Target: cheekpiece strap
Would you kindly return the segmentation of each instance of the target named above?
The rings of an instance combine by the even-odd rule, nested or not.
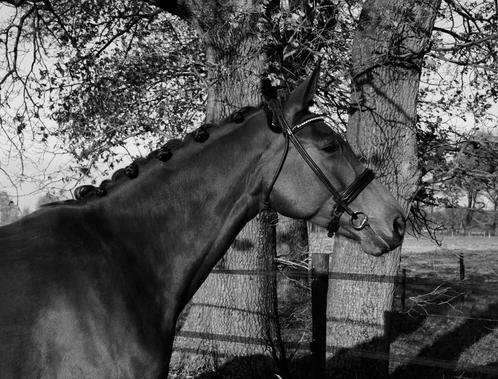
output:
[[[342,193],[342,198],[345,202],[350,203],[356,198],[375,177],[375,173],[370,169],[366,168]]]
[[[375,178],[375,174],[372,170],[367,168],[343,191],[340,194],[340,201],[349,205],[370,183]],[[332,209],[330,222],[327,228],[328,230],[328,237],[332,237],[337,231],[339,227],[339,222],[342,215],[346,210],[339,202],[336,202]],[[362,212],[353,212],[350,216],[350,223],[357,231],[362,229],[368,224],[368,217]],[[361,220],[358,224],[356,220]]]

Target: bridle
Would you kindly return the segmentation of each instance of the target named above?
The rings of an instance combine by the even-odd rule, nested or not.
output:
[[[358,211],[353,211],[349,206],[354,200],[368,185],[375,177],[375,173],[370,169],[365,169],[344,191],[338,191],[319,167],[307,152],[296,136],[295,133],[311,123],[318,121],[323,121],[323,116],[318,116],[312,117],[294,126],[289,125],[284,115],[280,102],[274,101],[267,105],[272,116],[269,122],[273,122],[273,129],[277,128],[281,130],[285,138],[285,146],[283,154],[277,170],[273,178],[265,199],[265,206],[269,206],[269,197],[276,181],[282,169],[288,154],[289,146],[289,141],[291,142],[302,157],[318,178],[326,187],[331,194],[335,203],[331,212],[331,220],[327,228],[329,237],[332,237],[338,230],[341,216],[345,211],[350,217],[349,224],[356,230],[361,230],[368,225],[368,217],[364,212]]]

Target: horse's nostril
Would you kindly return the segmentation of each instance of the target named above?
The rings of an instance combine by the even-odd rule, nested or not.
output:
[[[406,227],[406,223],[404,218],[400,216],[398,216],[394,221],[393,228],[395,232],[400,238],[404,236],[405,231]]]

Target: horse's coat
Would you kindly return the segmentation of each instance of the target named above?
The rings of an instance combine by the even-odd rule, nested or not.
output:
[[[155,152],[143,162],[136,162],[101,186],[101,192],[91,187],[79,192],[80,200],[62,202],[45,207],[15,223],[0,228],[0,378],[166,378],[177,316],[227,249],[243,226],[261,210],[281,155],[284,139],[270,129],[264,108],[240,112],[219,126],[205,129],[185,139],[180,148],[166,147]],[[330,214],[330,195],[292,148],[270,195],[270,204],[279,212],[291,217],[307,219],[326,227]],[[359,240],[367,253],[378,255],[400,245],[404,231],[403,216],[398,204],[382,185],[374,179],[350,206],[369,214],[370,226],[361,231],[352,230],[346,218],[341,223],[340,233]],[[338,189],[344,189],[364,169],[347,144],[324,124],[317,121],[299,131],[298,138]],[[314,75],[293,92],[284,107],[289,122],[298,122],[310,117],[307,108],[315,90],[318,74],[316,70]]]

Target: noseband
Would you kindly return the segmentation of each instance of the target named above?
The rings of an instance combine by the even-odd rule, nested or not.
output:
[[[323,121],[323,117],[317,116],[308,119],[294,126],[289,125],[283,114],[280,102],[274,102],[270,103],[270,108],[272,115],[275,119],[275,126],[281,129],[285,138],[285,148],[278,169],[275,174],[269,188],[265,201],[265,205],[269,206],[269,197],[275,183],[284,165],[289,149],[289,140],[318,178],[326,187],[331,194],[335,203],[331,212],[331,220],[328,226],[328,236],[331,237],[337,232],[341,216],[345,211],[350,217],[349,224],[356,230],[362,230],[368,223],[368,216],[364,213],[360,211],[353,211],[349,206],[354,200],[368,185],[375,177],[374,172],[367,168],[342,192],[338,191],[319,167],[313,160],[299,141],[295,135],[299,130],[315,121]]]

